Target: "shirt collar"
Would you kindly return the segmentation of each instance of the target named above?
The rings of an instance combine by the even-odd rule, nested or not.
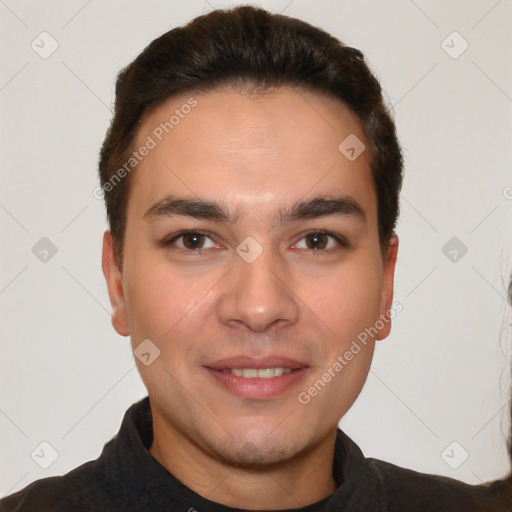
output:
[[[213,510],[220,512],[231,512],[237,509],[214,503],[202,497],[184,485],[165,469],[148,451],[153,439],[152,419],[149,398],[147,397],[129,408],[125,415],[118,435],[106,445],[98,461],[102,472],[102,477],[107,491],[115,501],[123,504],[120,509],[154,510],[167,508],[186,511],[192,508],[198,511]],[[322,501],[323,510],[345,510],[356,504],[367,512],[383,510],[379,501],[383,495],[380,480],[372,467],[367,461],[359,448],[345,433],[338,429],[335,446],[333,474],[338,489],[327,499]],[[293,510],[297,512],[315,510],[312,506]]]

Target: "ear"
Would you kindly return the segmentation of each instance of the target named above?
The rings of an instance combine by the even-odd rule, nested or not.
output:
[[[102,268],[106,281],[112,309],[111,321],[114,328],[121,336],[128,336],[130,333],[128,326],[122,278],[122,273],[119,269],[115,260],[113,240],[110,231],[105,231],[103,238],[102,263]]]
[[[385,338],[389,335],[391,328],[391,320],[389,313],[393,305],[394,277],[399,242],[397,235],[392,235],[387,250],[386,258],[383,263],[384,267],[383,286],[381,295],[380,318],[383,319],[384,326],[379,331],[376,337],[377,340],[381,340]]]

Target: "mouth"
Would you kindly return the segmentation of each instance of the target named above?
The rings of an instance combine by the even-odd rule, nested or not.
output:
[[[225,390],[244,398],[258,400],[275,397],[290,389],[306,376],[310,369],[307,364],[293,359],[278,357],[270,357],[258,359],[243,356],[225,359],[204,366],[205,371]]]
[[[280,376],[289,373],[293,370],[291,368],[277,367],[273,368],[263,368],[259,369],[255,368],[237,368],[221,370],[226,373],[231,373],[239,377],[250,379],[256,378],[263,379],[267,379]]]

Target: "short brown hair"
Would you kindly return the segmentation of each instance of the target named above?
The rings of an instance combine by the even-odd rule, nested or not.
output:
[[[227,85],[246,83],[263,90],[283,86],[290,86],[336,97],[359,118],[370,145],[371,165],[377,198],[379,239],[384,253],[396,225],[399,209],[399,194],[402,184],[403,162],[394,124],[384,103],[380,84],[368,67],[361,52],[344,44],[324,31],[305,22],[250,6],[241,6],[228,10],[216,10],[196,18],[186,25],[173,29],[151,42],[137,58],[119,73],[116,85],[115,113],[100,152],[99,172],[117,264],[122,267],[126,212],[130,183],[130,174],[113,185],[112,179],[129,158],[137,129],[143,116],[172,96],[185,93],[202,92]]]

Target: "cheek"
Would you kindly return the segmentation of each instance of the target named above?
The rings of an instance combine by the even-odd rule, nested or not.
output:
[[[200,281],[170,274],[168,267],[163,272],[154,264],[145,269],[139,262],[139,266],[131,281],[129,289],[130,304],[129,315],[131,326],[131,341],[133,351],[144,340],[148,339],[158,347],[158,357],[148,366],[137,362],[140,374],[149,392],[154,396],[176,385],[176,380],[187,389],[193,385],[194,362],[196,360],[197,340],[205,337],[200,331],[205,324],[206,308],[211,307],[208,303],[208,287]]]
[[[303,296],[309,298],[303,302],[315,313],[314,319],[328,327],[335,339],[344,341],[351,340],[367,327],[375,322],[379,314],[382,283],[382,271],[378,264],[372,265],[365,264],[363,272],[360,267],[362,262],[348,263],[337,272],[307,283]]]
[[[210,291],[215,283],[214,276],[194,276],[185,271],[172,272],[168,265],[153,262],[144,265],[139,261],[137,266],[131,269],[130,278],[127,289],[128,315],[130,319],[132,330],[132,338],[134,345],[146,338],[151,339],[158,344],[162,351],[167,351],[179,345],[182,338],[191,339],[191,333],[196,332],[205,322],[214,294]]]

